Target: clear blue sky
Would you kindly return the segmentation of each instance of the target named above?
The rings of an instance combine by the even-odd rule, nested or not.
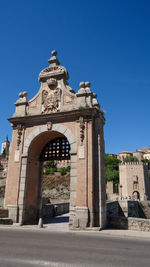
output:
[[[5,139],[6,133],[11,140],[11,127],[7,118],[12,116],[15,110],[13,103],[18,99],[18,93],[21,91],[28,91],[29,100],[36,94],[40,86],[38,79],[39,72],[48,65],[47,61],[50,56],[51,50],[56,49],[58,52],[58,57],[62,65],[66,66],[70,75],[69,83],[76,92],[79,88],[79,82],[89,80],[93,91],[97,93],[101,107],[106,111],[105,139],[106,147],[106,152],[118,153],[123,150],[133,151],[144,146],[150,146],[150,0],[95,0],[91,1],[85,0],[59,0],[55,1],[49,0],[17,0],[0,0],[0,90],[1,94],[0,117],[0,143]]]

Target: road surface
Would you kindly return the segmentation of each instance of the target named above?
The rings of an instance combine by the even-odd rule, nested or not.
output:
[[[128,266],[145,267],[150,266],[150,240],[141,240],[136,238],[122,237],[106,236],[98,232],[93,233],[89,232],[52,232],[44,230],[16,229],[10,229],[0,228],[0,267],[17,267],[44,266],[61,267],[102,266],[110,266],[117,267]]]

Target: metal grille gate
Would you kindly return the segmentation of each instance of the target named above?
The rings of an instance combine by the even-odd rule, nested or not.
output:
[[[40,158],[41,161],[56,160],[66,160],[70,159],[70,145],[66,137],[59,137],[59,138],[51,140],[43,149],[41,153]]]

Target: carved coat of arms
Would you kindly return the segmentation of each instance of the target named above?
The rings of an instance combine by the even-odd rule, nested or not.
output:
[[[56,89],[48,91],[47,90],[43,90],[42,95],[42,113],[46,114],[56,112],[60,109],[60,90],[61,89],[57,88]]]

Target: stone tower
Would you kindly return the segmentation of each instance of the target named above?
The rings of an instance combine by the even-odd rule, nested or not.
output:
[[[127,198],[137,200],[150,200],[150,186],[149,171],[148,164],[145,164],[141,162],[132,162],[130,163],[121,163],[119,166],[120,186],[121,184],[120,194],[121,200],[123,197],[123,199]]]
[[[10,141],[9,143],[8,136],[6,136],[6,138],[4,142],[2,142],[1,149],[1,154],[6,153],[10,152],[9,151]]]

